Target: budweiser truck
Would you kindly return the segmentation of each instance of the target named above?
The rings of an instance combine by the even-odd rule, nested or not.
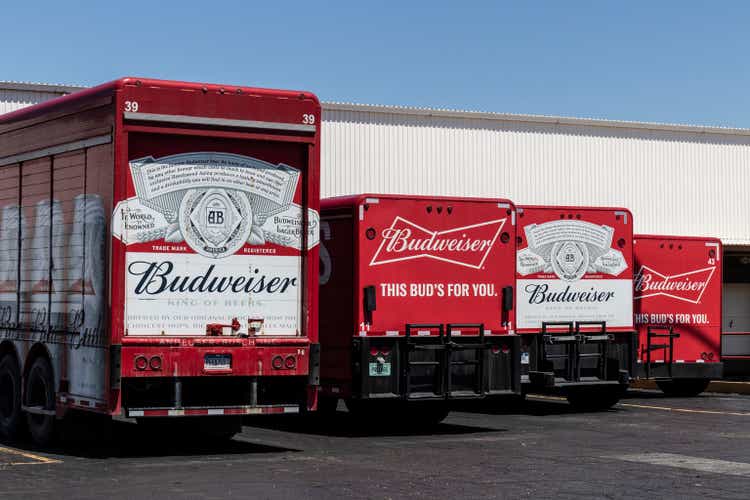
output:
[[[14,437],[26,425],[36,443],[49,443],[60,418],[74,410],[153,421],[174,416],[171,427],[196,426],[227,437],[239,429],[241,415],[296,412],[316,406],[318,353],[317,328],[319,161],[319,102],[309,93],[131,78],[125,78],[0,117],[0,433]]]
[[[632,216],[628,210],[620,208],[526,206],[518,208],[518,246],[516,268],[517,303],[516,326],[521,338],[521,370],[524,392],[557,392],[565,395],[573,406],[588,409],[605,409],[615,404],[624,392],[635,373],[636,340],[633,321],[633,293]]]
[[[644,235],[635,235],[634,248],[636,274],[634,282],[634,314],[639,336],[639,376],[655,380],[659,388],[667,395],[695,396],[705,391],[711,379],[722,378],[721,346],[722,278],[721,259],[722,249],[719,239],[708,238]]]
[[[439,422],[448,414],[450,400],[483,398],[520,392],[518,337],[514,333],[515,312],[513,301],[516,211],[509,200],[381,195],[367,194],[322,200],[321,207],[320,329],[321,349],[321,409],[331,410],[342,397],[354,415],[385,423],[424,425]]]

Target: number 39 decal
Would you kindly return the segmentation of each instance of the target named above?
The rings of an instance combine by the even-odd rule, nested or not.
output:
[[[125,112],[138,112],[139,108],[139,103],[136,101],[125,101]]]
[[[302,124],[308,124],[312,125],[315,124],[315,115],[313,114],[303,114]]]

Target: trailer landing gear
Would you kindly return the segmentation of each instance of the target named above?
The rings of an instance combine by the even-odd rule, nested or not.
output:
[[[657,380],[656,383],[665,395],[677,397],[693,397],[700,394],[706,390],[710,382],[708,379],[679,379],[675,380]]]

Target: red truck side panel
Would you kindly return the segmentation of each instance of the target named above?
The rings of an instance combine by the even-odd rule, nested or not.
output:
[[[543,322],[606,321],[608,331],[628,331],[633,329],[632,310],[632,288],[633,268],[632,245],[632,215],[625,208],[551,207],[525,206],[519,208],[519,246],[517,260],[518,311],[518,332],[538,332]]]
[[[322,204],[321,295],[321,377],[329,393],[349,397],[351,383],[355,397],[408,397],[407,382],[396,373],[407,361],[406,344],[402,343],[408,324],[434,326],[414,326],[409,335],[425,341],[438,341],[441,324],[445,335],[449,324],[464,324],[451,330],[452,339],[476,339],[480,333],[477,325],[483,325],[485,339],[502,339],[514,332],[515,314],[513,307],[503,309],[503,296],[512,297],[514,280],[515,230],[515,208],[509,200],[380,195],[373,194],[324,200]],[[493,356],[508,357],[508,363],[489,358],[485,365],[511,370],[510,342],[502,347],[498,343],[491,351]],[[429,397],[441,397],[440,384],[431,384]],[[386,368],[381,374],[375,359]],[[513,376],[506,378],[512,384]]]
[[[636,274],[634,282],[635,320],[639,333],[639,349],[641,362],[646,362],[647,326],[671,326],[680,337],[674,340],[674,361],[682,363],[707,363],[720,362],[721,321],[721,243],[718,239],[644,235],[636,235],[634,239]],[[656,350],[651,353],[651,360],[665,362],[666,350]]]
[[[357,291],[357,306],[364,301],[364,287],[376,286],[377,309],[368,325],[363,307],[357,307],[357,328],[352,334],[360,332],[378,335],[404,331],[405,317],[411,323],[484,323],[486,331],[496,334],[506,334],[513,330],[513,311],[502,314],[502,287],[513,285],[513,265],[515,226],[515,212],[512,203],[506,200],[479,201],[471,200],[407,199],[372,197],[370,202],[364,200],[357,226],[358,257],[357,272],[360,282]]]

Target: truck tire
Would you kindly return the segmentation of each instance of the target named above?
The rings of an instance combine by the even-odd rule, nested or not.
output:
[[[27,376],[25,387],[25,396],[26,406],[40,408],[47,411],[55,411],[55,399],[54,378],[51,365],[45,357],[37,357],[32,365]],[[26,420],[29,432],[33,442],[40,446],[47,446],[54,440],[56,428],[56,416],[52,414],[43,414],[26,412]]]
[[[706,390],[711,380],[701,379],[682,379],[680,380],[671,380],[657,381],[656,383],[665,395],[677,397],[693,397],[697,396]]]
[[[5,354],[0,361],[0,435],[5,438],[12,440],[18,438],[23,422],[21,388],[21,375],[19,367],[15,357],[11,354]]]
[[[576,410],[585,411],[605,411],[617,404],[625,392],[626,388],[621,386],[613,387],[609,386],[604,388],[591,387],[571,389],[567,395],[567,400]]]

